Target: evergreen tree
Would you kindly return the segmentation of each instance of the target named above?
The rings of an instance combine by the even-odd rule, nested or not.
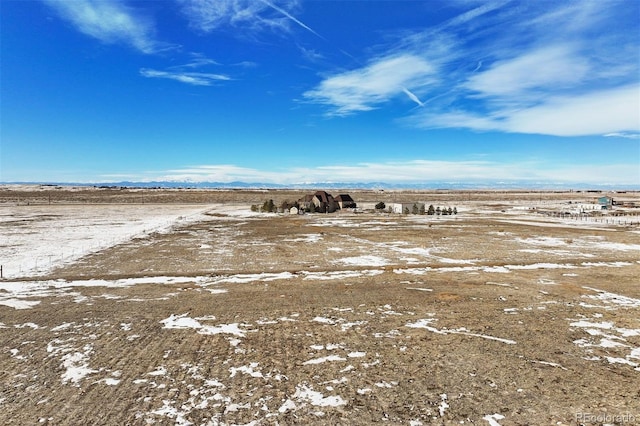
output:
[[[417,204],[414,204],[412,210],[412,214],[417,215],[419,213],[419,209]]]
[[[376,211],[377,210],[381,210],[385,209],[386,206],[384,202],[380,201],[382,202],[378,202],[375,206]]]
[[[453,214],[456,215],[457,215],[458,212],[456,207],[454,207],[453,210]]]
[[[265,201],[265,202],[263,205],[263,211],[266,212],[276,212],[277,210],[275,205],[272,199],[267,200],[269,201]]]
[[[453,214],[453,210],[450,206],[448,209],[448,214],[451,215]]]
[[[436,215],[440,215],[441,213],[441,208],[439,207],[437,207],[435,211],[436,213]]]
[[[434,215],[435,213],[435,209],[433,205],[429,205],[427,212],[428,215]]]
[[[403,213],[408,215],[409,214],[409,210],[408,207],[405,207],[404,211],[405,212]]]
[[[419,209],[419,213],[420,215],[424,215],[425,213],[425,205],[423,204],[421,204]]]

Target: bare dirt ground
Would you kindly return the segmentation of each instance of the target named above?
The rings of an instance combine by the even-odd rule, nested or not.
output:
[[[96,204],[147,205],[151,212],[169,204],[197,206],[203,213],[192,221],[178,220],[170,227],[132,237],[45,271],[0,280],[0,423],[13,425],[146,424],[213,425],[250,424],[406,424],[552,425],[640,424],[640,226],[630,224],[543,215],[531,208],[562,212],[570,204],[591,203],[600,194],[496,191],[349,192],[362,207],[382,201],[413,201],[458,208],[456,216],[399,215],[369,211],[302,215],[251,214],[249,206],[271,198],[277,202],[299,199],[305,191],[208,191],[27,188],[0,192],[0,211],[3,217],[20,217],[33,208],[49,208],[52,214],[86,217]],[[15,221],[0,222],[4,233],[16,231]],[[640,201],[640,193],[625,193],[619,197]],[[634,209],[625,211],[633,224]]]

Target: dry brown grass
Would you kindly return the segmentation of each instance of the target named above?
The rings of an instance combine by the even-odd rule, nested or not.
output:
[[[173,284],[151,283],[119,288],[74,287],[36,298],[42,303],[22,311],[0,305],[2,342],[0,353],[0,420],[5,424],[186,424],[309,424],[409,424],[410,420],[430,424],[488,424],[482,417],[496,413],[505,417],[500,424],[576,424],[577,413],[640,415],[639,370],[629,363],[640,362],[628,354],[640,345],[640,305],[626,307],[598,297],[593,288],[640,300],[638,250],[617,250],[601,243],[640,244],[638,229],[531,226],[504,222],[499,208],[492,213],[464,213],[452,218],[420,218],[371,213],[330,215],[233,217],[217,212],[198,222],[115,246],[51,272],[49,279],[112,279],[148,276],[187,276],[194,280]],[[505,205],[541,194],[453,193],[362,193],[354,197],[356,201],[437,196],[452,204]],[[265,198],[265,192],[200,193],[160,191],[155,201],[255,203]],[[237,323],[246,335],[198,333],[204,329],[165,329],[160,321],[182,313],[208,327]],[[87,367],[94,370],[76,383],[63,383],[66,355],[85,352]],[[58,201],[125,202],[130,192],[61,194]],[[306,388],[345,400],[340,407],[314,405],[300,394]],[[613,329],[591,327],[624,346],[601,346],[600,337],[572,324],[581,320],[599,324],[612,323]],[[290,276],[269,281],[257,276],[248,282],[233,282],[247,274],[291,272]],[[363,255],[386,260],[386,264],[375,266],[362,264]],[[307,361],[332,355],[341,359],[314,364]],[[266,194],[275,200],[295,194],[283,191]],[[421,320],[431,320],[424,329],[406,326]],[[501,272],[485,268],[521,266]],[[608,362],[608,358],[628,360],[627,364]],[[119,380],[118,385],[107,385],[106,378]],[[297,408],[284,410],[287,399]],[[583,262],[599,262],[601,266],[585,266]],[[448,406],[440,411],[445,393]],[[607,262],[626,262],[621,268]],[[166,374],[153,375],[161,366]],[[593,346],[575,344],[582,339]],[[327,279],[333,272],[342,278]]]

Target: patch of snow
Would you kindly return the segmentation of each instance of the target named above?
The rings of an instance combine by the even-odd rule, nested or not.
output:
[[[333,325],[336,324],[336,321],[325,317],[320,317],[318,316],[314,318],[310,321],[318,322],[320,323]]]
[[[324,357],[316,358],[303,362],[303,365],[310,365],[333,361],[346,361],[346,359],[336,355],[330,355]]]
[[[27,323],[14,325],[15,328],[27,328],[38,329],[40,328],[37,324],[29,322]]]
[[[535,237],[529,238],[524,239],[518,238],[515,240],[518,242],[525,245],[531,245],[554,246],[561,246],[566,245],[565,241],[559,238],[553,237]]]
[[[559,368],[563,370],[568,370],[568,369],[557,363],[550,362],[544,361],[534,361],[536,360],[532,361],[531,362],[539,364],[546,365]]]
[[[238,274],[220,277],[212,281],[213,284],[226,283],[248,283],[258,281],[266,282],[278,280],[285,280],[289,279],[294,278],[294,274],[287,272],[275,273],[271,273],[263,272],[265,273],[249,274]]]
[[[360,271],[345,271],[313,272],[303,271],[300,273],[304,275],[304,280],[340,280],[350,278],[356,278],[365,276],[375,276],[383,273],[385,271],[379,270],[362,270]]]
[[[153,376],[157,376],[166,375],[167,371],[165,367],[163,366],[159,366],[153,371],[146,374]]]
[[[342,331],[345,331],[357,326],[360,326],[368,323],[367,321],[361,320],[363,321],[358,321],[341,323],[340,326]]]
[[[226,289],[215,289],[205,288],[205,290],[206,290],[212,294],[223,294],[228,292],[228,290]]]
[[[632,265],[633,264],[629,262],[625,262],[620,261],[616,262],[584,262],[580,265],[587,267],[613,267],[618,268]]]
[[[193,328],[197,329],[202,327],[199,321],[193,319],[186,316],[188,314],[176,315],[172,314],[170,317],[160,321],[160,323],[164,324],[164,328],[171,329],[184,329]]]
[[[291,399],[287,399],[280,407],[278,410],[279,413],[285,413],[290,410],[294,410],[296,409],[296,405]]]
[[[17,310],[30,309],[37,305],[41,303],[41,301],[29,301],[12,298],[9,298],[4,300],[0,300],[0,305],[11,307]]]
[[[370,255],[362,255],[364,256],[341,258],[339,262],[347,265],[368,266],[384,266],[389,264],[389,261],[386,259],[378,256]]]
[[[608,362],[612,364],[616,364],[616,363],[629,365],[633,367],[636,367],[640,364],[627,360],[629,359],[624,358],[612,357],[607,356],[606,358]]]
[[[253,362],[246,366],[237,367],[237,368],[233,367],[229,368],[230,373],[230,377],[233,377],[239,372],[243,373],[255,378],[264,378],[263,374],[259,371],[253,370],[258,367],[259,363]]]
[[[640,307],[640,299],[633,298],[608,292],[601,290],[589,287],[583,287],[584,288],[599,293],[596,295],[591,295],[583,296],[591,299],[603,301],[603,302],[618,305],[629,308],[635,308]]]
[[[485,267],[481,270],[484,272],[491,273],[508,273],[512,272],[506,267],[502,266],[494,266],[492,267]]]
[[[62,360],[62,367],[67,370],[62,375],[62,383],[65,384],[71,382],[77,386],[79,386],[79,382],[85,377],[90,374],[99,372],[88,367],[88,356],[92,351],[92,347],[88,345],[84,347],[84,352],[74,352],[63,355]]]
[[[102,379],[95,382],[93,383],[104,383],[109,386],[114,386],[118,385],[121,381],[122,380],[111,378],[104,378],[106,379]]]
[[[215,326],[205,325],[201,324],[198,320],[188,317],[188,314],[176,315],[172,314],[170,317],[160,321],[160,323],[164,324],[164,328],[171,329],[195,329],[198,333],[207,335],[224,334],[231,334],[240,337],[245,337],[247,330],[240,329],[240,324],[236,323],[228,324],[223,324]]]
[[[483,421],[484,420],[488,422],[490,426],[501,426],[498,422],[498,420],[501,420],[505,418],[503,415],[498,414],[495,414],[491,415],[487,415],[483,417]]]
[[[441,402],[439,406],[439,411],[440,417],[444,416],[445,412],[446,409],[450,407],[448,403],[447,402],[447,394],[441,394]]]
[[[412,323],[408,323],[404,326],[414,328],[422,328],[437,334],[457,334],[497,341],[507,344],[515,344],[518,342],[511,340],[482,334],[474,333],[468,331],[464,328],[454,329],[438,329],[430,325],[428,325],[437,320],[433,318],[427,319],[422,319]]]
[[[296,391],[293,397],[301,401],[309,402],[311,405],[318,406],[331,406],[336,407],[346,405],[346,401],[339,396],[332,396],[324,397],[322,393],[316,391],[303,384],[301,384],[296,387]]]

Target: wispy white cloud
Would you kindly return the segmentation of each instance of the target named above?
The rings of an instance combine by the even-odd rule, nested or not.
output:
[[[222,65],[216,61],[212,59],[208,58],[202,54],[198,53],[192,53],[190,61],[184,64],[171,66],[169,69],[193,69],[202,67],[210,65]]]
[[[631,85],[613,89],[598,90],[574,96],[564,96],[550,97],[536,105],[496,110],[489,114],[484,115],[466,111],[453,111],[437,113],[430,112],[413,114],[408,120],[413,125],[424,128],[467,128],[479,131],[498,131],[516,133],[542,134],[560,136],[576,136],[618,134],[622,131],[627,132],[640,132],[640,85]]]
[[[315,63],[319,62],[324,61],[326,60],[325,56],[314,49],[306,48],[302,46],[298,46],[303,58],[304,58],[310,62]]]
[[[628,14],[640,10],[637,4],[613,1],[618,7],[602,2],[567,2],[538,4],[504,1],[456,3],[453,7],[468,8],[447,21],[419,32],[399,35],[394,43],[376,49],[378,53],[365,65],[351,70],[323,76],[318,85],[304,94],[308,101],[326,106],[330,115],[347,115],[379,108],[402,92],[422,108],[406,113],[403,122],[422,128],[465,128],[473,130],[572,136],[615,134],[634,134],[640,132],[640,66],[637,49],[640,33],[629,30]]]
[[[629,139],[640,139],[640,132],[638,133],[624,133],[617,132],[613,133],[610,133],[602,135],[605,137],[613,137]]]
[[[577,85],[583,81],[589,71],[589,65],[586,58],[577,54],[572,50],[571,46],[560,44],[545,47],[531,51],[526,51],[514,58],[497,61],[487,70],[470,76],[461,86],[484,96],[522,96],[533,90],[556,90]]]
[[[220,28],[229,27],[237,28],[243,31],[238,35],[247,36],[264,31],[290,32],[292,23],[320,37],[318,33],[295,17],[292,13],[299,2],[295,0],[276,1],[254,0],[178,0],[182,7],[182,11],[189,21],[192,27],[204,32],[209,32]]]
[[[346,115],[361,111],[368,111],[402,94],[406,94],[415,102],[420,103],[419,99],[414,95],[415,99],[410,96],[406,87],[427,85],[435,73],[434,66],[418,56],[406,54],[379,58],[362,68],[330,76],[323,80],[317,88],[304,93],[304,97],[309,101],[324,104],[332,107],[331,115]]]
[[[467,182],[490,182],[507,181],[540,182],[635,185],[640,185],[640,176],[636,164],[594,164],[588,165],[558,164],[550,165],[545,162],[522,161],[506,162],[484,161],[448,161],[414,160],[403,162],[361,163],[350,165],[330,165],[279,170],[264,170],[227,164],[221,165],[202,165],[148,174],[135,180],[156,180],[198,182],[253,182],[279,184],[292,184],[326,182],[356,183],[381,182],[400,184],[420,183],[444,181]]]
[[[175,47],[166,43],[157,42],[154,38],[154,27],[150,20],[136,14],[133,9],[129,8],[119,1],[83,0],[64,1],[58,0],[42,0],[52,8],[64,19],[68,21],[79,31],[108,44],[125,44],[147,54],[169,49]]]
[[[171,71],[163,71],[146,68],[141,68],[140,73],[141,75],[148,78],[162,78],[169,79],[192,85],[201,86],[209,86],[219,81],[227,81],[232,79],[230,77],[222,74],[205,73],[197,72]]]

